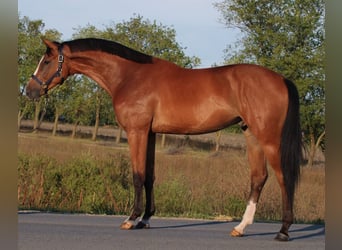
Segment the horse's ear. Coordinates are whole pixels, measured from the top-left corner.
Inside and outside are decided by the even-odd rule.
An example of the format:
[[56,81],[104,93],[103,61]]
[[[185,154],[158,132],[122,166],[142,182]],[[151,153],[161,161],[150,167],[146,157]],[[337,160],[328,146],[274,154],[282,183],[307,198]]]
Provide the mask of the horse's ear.
[[46,47],[54,50],[55,48],[57,51],[58,46],[57,46],[56,42],[54,42],[44,38],[41,38],[43,42],[46,46]]

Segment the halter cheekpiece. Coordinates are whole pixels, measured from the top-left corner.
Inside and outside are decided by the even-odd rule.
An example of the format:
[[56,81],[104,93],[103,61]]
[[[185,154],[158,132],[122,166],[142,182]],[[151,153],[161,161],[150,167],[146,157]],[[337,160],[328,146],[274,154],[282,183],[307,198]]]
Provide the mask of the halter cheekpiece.
[[[40,86],[41,84],[41,88],[44,89],[45,94],[47,94],[48,90],[48,86],[50,85],[54,78],[59,77],[61,76],[62,70],[62,65],[64,61],[64,57],[62,52],[63,46],[64,45],[60,45],[58,48],[58,64],[57,71],[45,82],[41,80],[36,76],[34,74],[31,76]],[[63,83],[65,79],[62,76],[61,80],[60,85],[63,84]]]

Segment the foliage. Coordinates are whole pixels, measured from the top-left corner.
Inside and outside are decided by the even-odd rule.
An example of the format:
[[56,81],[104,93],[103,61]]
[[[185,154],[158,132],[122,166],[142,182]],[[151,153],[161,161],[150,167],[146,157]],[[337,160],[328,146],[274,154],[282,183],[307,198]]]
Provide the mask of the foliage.
[[[129,163],[129,152],[122,149],[104,148],[102,144],[96,149],[95,143],[86,154],[79,148],[82,140],[71,144],[57,140],[53,143],[49,141],[35,146],[38,153],[32,153],[32,143],[27,143],[28,151],[19,150],[18,173],[18,204],[20,209],[35,209],[49,211],[83,212],[101,214],[130,214],[133,203],[133,191],[131,167]],[[213,218],[225,216],[236,218],[241,218],[245,210],[249,189],[249,174],[244,155],[236,152],[213,157],[206,157],[192,152],[187,155],[170,156],[159,153],[157,157],[158,166],[156,173],[155,193],[157,216],[183,216],[197,218]],[[303,178],[299,188],[295,210],[296,218],[303,222],[324,220],[324,170],[320,168],[303,168]],[[261,197],[255,219],[264,220],[281,220],[281,199],[280,192],[274,173],[270,172],[269,179]],[[67,156],[60,154],[67,148],[74,152]],[[46,152],[52,150],[47,148],[52,146],[55,153],[48,157]]]
[[[246,62],[259,64],[275,70],[296,83],[300,92],[301,112],[301,122],[306,141],[312,144],[316,141],[325,130],[325,94],[324,49],[325,45],[324,18],[325,9],[323,0],[278,0],[274,1],[266,0],[251,1],[231,0],[225,0],[214,5],[222,13],[222,20],[228,28],[234,27],[239,28],[242,32],[243,36],[239,42],[234,46],[228,47],[226,51],[226,59],[227,63],[237,63]],[[309,142],[310,136],[315,138],[314,142]],[[320,144],[324,149],[324,139]]]
[[18,28],[18,90],[18,104],[19,108],[18,121],[18,125],[23,117],[27,118],[34,119],[34,113],[39,114],[41,110],[40,109],[43,105],[44,100],[42,99],[40,100],[38,105],[35,105],[24,96],[24,88],[27,82],[30,78],[34,71],[41,57],[44,53],[46,49],[44,45],[42,44],[41,39],[42,36],[46,37],[52,40],[60,40],[61,34],[57,30],[51,29],[44,30],[45,25],[42,20],[31,20],[27,17],[19,17]]
[[91,25],[83,28],[79,27],[73,37],[73,38],[88,37],[94,37],[107,39],[115,41],[138,51],[173,62],[183,67],[191,68],[200,64],[200,59],[196,57],[189,57],[185,55],[184,51],[186,48],[181,47],[176,40],[176,32],[173,28],[165,26],[154,21],[152,23],[149,19],[145,19],[139,15],[133,17],[128,21],[124,21],[120,23],[109,25],[102,31]]
[[159,24],[155,21],[144,20],[143,17],[138,15],[138,16],[132,18],[127,22],[120,23],[115,26],[114,29],[110,28],[107,29],[112,36],[113,39],[118,41],[144,53],[152,55],[175,63],[183,67],[192,68],[200,64],[200,59],[194,56],[190,57],[186,56],[184,52],[186,48],[181,47],[176,41],[176,33],[175,29]]
[[[114,214],[128,214],[133,204],[133,187],[131,179],[131,170],[128,157],[121,154],[117,154],[107,160],[99,159],[88,154],[81,155],[64,162],[59,162],[51,157],[40,155],[30,155],[19,153],[19,159],[18,200],[20,208],[59,211]],[[222,196],[216,190],[212,190],[214,195],[197,197],[184,176],[169,172],[166,181],[157,185],[155,189],[156,203],[159,215],[168,216],[212,217],[223,213],[237,216],[243,213],[245,206],[245,201],[240,198],[228,197],[221,202],[216,195]]]
[[18,186],[19,206],[45,210],[51,210],[95,213],[118,214],[125,213],[132,206],[127,201],[132,189],[129,180],[129,164],[127,159],[120,155],[108,161],[95,159],[88,155],[82,155],[69,161],[63,165],[52,158],[39,155],[32,157],[25,155],[19,155],[19,181]]

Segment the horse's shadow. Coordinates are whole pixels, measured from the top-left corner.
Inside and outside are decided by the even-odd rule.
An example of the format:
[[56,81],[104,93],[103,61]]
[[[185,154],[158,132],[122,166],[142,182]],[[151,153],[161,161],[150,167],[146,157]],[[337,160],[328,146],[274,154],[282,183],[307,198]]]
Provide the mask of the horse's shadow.
[[[299,229],[288,230],[291,237],[290,236],[290,241],[296,240],[303,239],[311,238],[319,236],[324,236],[325,234],[325,226],[323,225],[309,225],[303,228]],[[279,232],[275,231],[274,232],[260,233],[255,233],[245,234],[244,237],[258,236],[273,235],[274,235]],[[306,232],[305,235],[295,236],[296,235],[292,234],[297,232]]]
[[325,234],[325,226],[323,225],[309,225],[305,227],[300,229],[290,230],[290,232],[307,232],[307,234],[292,238],[294,240],[309,238],[311,238],[317,236],[324,236]]
[[189,224],[187,223],[185,224],[174,225],[164,226],[154,226],[149,229],[165,229],[182,228],[190,227],[207,226],[221,224],[225,224],[228,222],[222,221],[212,221],[208,222],[193,223]]
[[[325,226],[323,225],[307,225],[306,227],[298,229],[290,229],[289,232],[291,234],[290,241],[295,240],[311,238],[319,236],[324,236],[325,234]],[[149,229],[169,229],[182,228],[191,227],[208,226],[222,224],[227,224],[227,222],[225,221],[214,221],[210,222],[203,222],[195,223],[187,224],[189,223],[184,224],[165,226],[154,226]],[[279,232],[277,231],[271,231],[273,232],[257,233],[246,233],[243,237],[263,236],[271,235],[275,235]],[[295,236],[294,234],[297,232],[305,232],[305,235]]]

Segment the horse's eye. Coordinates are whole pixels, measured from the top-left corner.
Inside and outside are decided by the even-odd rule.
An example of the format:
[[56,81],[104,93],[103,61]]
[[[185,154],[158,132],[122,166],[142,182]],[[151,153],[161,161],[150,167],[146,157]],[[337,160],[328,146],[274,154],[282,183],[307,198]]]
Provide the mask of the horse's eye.
[[47,60],[46,61],[45,59],[44,64],[49,64],[51,62]]

